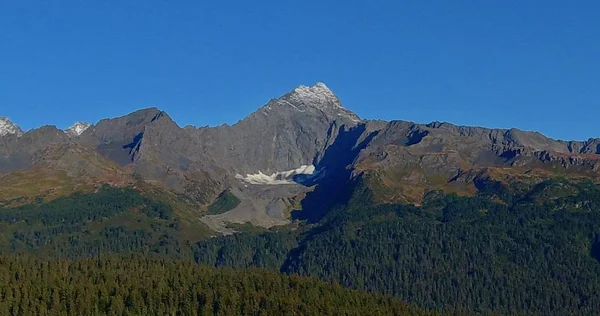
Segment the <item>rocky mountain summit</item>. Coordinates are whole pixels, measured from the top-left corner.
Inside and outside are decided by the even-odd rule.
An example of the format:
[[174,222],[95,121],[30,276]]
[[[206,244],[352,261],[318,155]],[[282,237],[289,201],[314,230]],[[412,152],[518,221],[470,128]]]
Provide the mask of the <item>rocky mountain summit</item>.
[[[340,194],[351,180],[359,178],[375,189],[379,202],[396,201],[419,204],[429,190],[444,190],[467,195],[477,190],[482,181],[535,181],[547,177],[570,175],[597,179],[600,173],[600,138],[584,141],[557,141],[534,132],[459,126],[438,122],[423,124],[401,121],[390,122],[361,120],[355,113],[343,107],[339,98],[322,82],[311,86],[300,86],[278,98],[272,99],[253,113],[235,124],[215,127],[180,127],[164,112],[156,108],[143,109],[119,118],[101,120],[94,125],[79,122],[64,132],[50,125],[25,132],[6,118],[0,118],[0,173],[9,174],[31,170],[37,166],[61,170],[70,178],[107,179],[120,184],[133,183],[122,177],[138,177],[150,184],[170,191],[194,205],[198,215],[211,229],[227,232],[228,223],[251,223],[266,227],[288,223],[301,208],[305,214],[315,211]],[[205,214],[206,208],[224,196],[240,202],[217,214]],[[48,152],[52,152],[52,164],[47,162]],[[65,158],[77,165],[62,162]]]
[[349,127],[357,125],[360,121],[357,115],[343,107],[340,100],[322,82],[310,87],[300,86],[279,98],[273,99],[251,115],[232,126],[225,125],[214,128],[199,128],[195,133],[202,151],[208,153],[219,161],[222,166],[246,178],[261,174],[271,175],[300,169],[309,170],[323,154],[333,134],[338,133],[331,127],[344,125]]
[[83,122],[76,122],[76,123],[64,131],[70,136],[75,137],[79,136],[86,130],[91,126],[91,124]]
[[11,120],[6,117],[0,117],[0,138],[1,136],[12,135],[17,135],[17,136],[21,135],[23,131],[21,129],[18,125],[14,124]]

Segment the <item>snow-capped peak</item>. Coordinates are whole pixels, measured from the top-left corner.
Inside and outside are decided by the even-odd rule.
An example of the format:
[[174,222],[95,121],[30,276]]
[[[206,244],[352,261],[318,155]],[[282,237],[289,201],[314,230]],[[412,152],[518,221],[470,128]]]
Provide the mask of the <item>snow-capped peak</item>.
[[287,95],[288,99],[292,102],[297,103],[308,104],[316,106],[321,106],[325,104],[330,104],[336,107],[342,107],[340,102],[336,95],[322,82],[318,82],[313,86],[308,86],[300,85]]
[[79,136],[86,130],[91,126],[91,124],[83,122],[77,122],[69,128],[64,132],[71,136]]
[[[344,108],[336,95],[321,81],[312,86],[300,85],[290,92],[280,98],[275,100],[275,104],[286,107],[290,107],[299,112],[318,114],[324,114],[330,118],[335,119],[342,119],[349,123],[356,123],[361,120],[356,114]],[[269,112],[272,108],[270,103],[262,112],[269,116]]]
[[15,134],[19,137],[23,132],[19,126],[15,124],[9,119],[6,117],[0,117],[0,136],[4,136],[10,134]]

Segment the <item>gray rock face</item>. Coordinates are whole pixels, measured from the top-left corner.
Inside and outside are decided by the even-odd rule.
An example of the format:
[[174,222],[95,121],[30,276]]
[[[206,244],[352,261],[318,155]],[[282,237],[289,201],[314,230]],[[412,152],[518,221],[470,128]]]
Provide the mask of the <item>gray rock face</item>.
[[361,122],[357,115],[342,107],[339,99],[321,82],[311,87],[301,86],[286,94],[280,98],[272,100],[251,115],[232,126],[225,125],[214,128],[202,128],[197,130],[196,138],[203,152],[208,153],[218,161],[223,168],[241,175],[263,173],[268,175],[278,172],[286,171],[309,165],[316,165],[318,157],[326,149],[328,133],[334,121],[351,127]]
[[155,108],[140,110],[125,116],[113,119],[104,119],[98,122],[95,126],[91,126],[82,133],[76,142],[96,147],[98,151],[108,158],[124,166],[137,160],[143,139],[146,126],[151,124],[162,116],[163,112]]
[[587,141],[567,141],[554,140],[536,132],[527,132],[515,129],[490,129],[478,127],[468,127],[436,122],[425,125],[401,121],[392,121],[380,129],[379,134],[360,155],[360,159],[376,162],[376,167],[387,168],[395,167],[404,169],[417,168],[425,170],[426,174],[441,174],[448,175],[457,174],[461,169],[500,166],[533,166],[553,161],[563,161],[562,167],[580,168],[592,171],[597,164],[599,139],[591,139]]
[[179,127],[166,113],[155,108],[150,108],[137,111],[126,116],[113,119],[102,120],[97,124],[87,129],[76,141],[82,144],[95,147],[101,154],[123,166],[127,166],[146,179],[157,181],[178,192],[188,194],[200,202],[205,203],[218,193],[218,187],[219,171],[217,166],[211,163],[211,159],[202,154],[196,145],[196,140],[188,131]]
[[6,117],[0,117],[0,137],[2,137],[8,135],[15,135],[20,136],[23,132],[19,126],[15,124],[9,119]]
[[31,130],[23,134],[10,134],[0,137],[0,172],[6,173],[31,166],[30,160],[35,153],[39,151],[55,145],[64,144],[68,142],[68,136],[62,131],[53,126],[44,126],[37,129]]

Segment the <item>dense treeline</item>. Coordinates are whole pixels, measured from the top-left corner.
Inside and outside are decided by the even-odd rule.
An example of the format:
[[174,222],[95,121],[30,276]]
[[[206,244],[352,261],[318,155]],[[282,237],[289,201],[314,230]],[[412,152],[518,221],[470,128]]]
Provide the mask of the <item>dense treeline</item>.
[[106,186],[93,194],[86,194],[76,193],[70,196],[59,198],[48,203],[30,204],[15,208],[0,208],[0,221],[12,223],[23,221],[29,224],[37,222],[47,225],[64,224],[62,225],[76,224],[86,221],[91,221],[110,217],[122,212],[130,208],[139,207],[140,212],[152,217],[156,217],[168,220],[172,218],[172,211],[170,207],[162,203],[154,201],[143,196],[138,192],[130,188],[114,188]]
[[40,253],[57,257],[75,257],[95,255],[112,252],[163,253],[173,257],[182,257],[181,253],[190,250],[181,245],[178,228],[178,220],[174,218],[172,208],[167,204],[147,198],[132,188],[116,188],[105,186],[95,193],[89,194],[75,194],[68,197],[64,197],[45,203],[36,203],[14,208],[0,207],[0,250],[7,252]]
[[226,267],[239,268],[258,267],[279,270],[291,249],[295,248],[297,244],[297,239],[296,235],[288,231],[282,232],[270,232],[261,234],[247,233],[239,233],[231,236],[212,239],[200,242],[195,247],[194,252],[195,260],[200,263],[216,267]]
[[364,293],[347,289],[335,284],[329,284],[310,278],[283,275],[256,269],[246,270],[218,269],[203,267],[188,261],[179,261],[168,259],[150,259],[137,256],[125,257],[106,257],[72,260],[46,260],[29,257],[0,256],[0,315],[426,315],[421,311],[394,299],[387,298],[381,295]]

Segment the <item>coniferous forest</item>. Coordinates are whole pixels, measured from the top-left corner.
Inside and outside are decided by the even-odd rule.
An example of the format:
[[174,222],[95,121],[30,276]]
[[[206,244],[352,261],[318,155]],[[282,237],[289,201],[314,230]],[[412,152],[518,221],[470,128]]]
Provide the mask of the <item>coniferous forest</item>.
[[151,259],[138,256],[88,258],[75,260],[47,260],[16,256],[0,256],[0,315],[428,315],[416,308],[379,294],[369,294],[343,288],[339,285],[325,283],[313,278],[283,275],[278,273],[254,269],[247,270],[219,269],[203,267],[190,262],[167,259]]
[[464,197],[433,191],[427,194],[421,206],[398,204],[374,204],[371,191],[359,182],[317,221],[297,226],[251,231],[189,242],[180,228],[180,222],[169,205],[149,198],[132,189],[105,188],[94,194],[83,194],[12,208],[6,206],[0,209],[1,249],[3,253],[0,276],[2,307],[0,313],[85,315],[104,314],[251,314],[331,314],[404,314],[424,311],[457,313],[596,314],[600,311],[600,188],[592,182],[556,179],[530,186],[495,184],[483,187],[476,196]]

